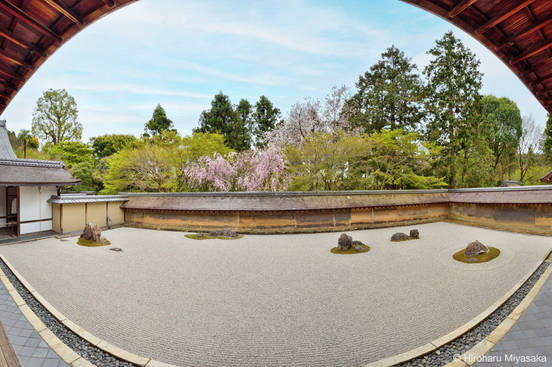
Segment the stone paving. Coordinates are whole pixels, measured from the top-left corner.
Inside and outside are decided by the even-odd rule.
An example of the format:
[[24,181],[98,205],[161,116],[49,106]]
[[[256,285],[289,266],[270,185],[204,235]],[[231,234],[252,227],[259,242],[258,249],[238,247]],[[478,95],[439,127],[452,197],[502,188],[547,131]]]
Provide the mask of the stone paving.
[[[479,367],[488,367],[492,366],[500,367],[529,366],[533,367],[546,366],[552,366],[552,275],[544,285],[530,306],[518,321],[499,343],[486,355],[484,360],[475,365]],[[535,362],[531,361],[516,363],[511,358],[512,356],[523,357],[540,357]]]
[[[485,310],[504,294],[541,261],[551,248],[550,238],[497,231],[448,223],[418,225],[420,240],[392,244],[388,239],[397,231],[407,232],[414,227],[392,228],[349,232],[353,237],[371,246],[371,252],[355,255],[334,255],[329,252],[336,243],[339,233],[279,235],[250,235],[238,240],[212,240],[196,241],[185,237],[184,233],[119,227],[104,234],[113,244],[107,247],[89,248],[76,245],[76,238],[53,238],[1,247],[0,252],[30,283],[42,296],[67,317],[96,336],[134,353],[181,366],[358,366],[419,347],[458,328]],[[465,264],[454,261],[451,255],[475,239],[501,249],[501,255],[491,262],[483,264]],[[109,247],[121,247],[123,252],[110,252]]]
[[49,347],[27,321],[25,317],[21,312],[4,286],[0,281],[0,320],[13,347],[21,363],[25,367],[57,367],[68,366]]

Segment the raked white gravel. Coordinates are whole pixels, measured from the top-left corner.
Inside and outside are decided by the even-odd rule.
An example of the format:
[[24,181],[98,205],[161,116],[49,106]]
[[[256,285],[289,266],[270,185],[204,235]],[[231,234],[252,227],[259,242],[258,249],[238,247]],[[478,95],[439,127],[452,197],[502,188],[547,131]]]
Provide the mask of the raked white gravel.
[[[497,231],[442,222],[415,226],[347,232],[372,247],[370,252],[356,255],[336,255],[329,253],[341,233],[281,235],[249,235],[237,241],[210,240],[198,241],[185,238],[184,233],[130,228],[121,228],[105,232],[112,245],[107,247],[89,248],[76,245],[76,237],[62,240],[54,238],[0,247],[0,251],[45,299],[74,322],[95,335],[131,352],[181,366],[358,366],[416,348],[454,330],[482,312],[514,286],[552,247],[552,238]],[[476,239],[502,250],[501,256],[486,264],[465,264],[454,261],[451,255]],[[420,240],[392,244],[389,239],[394,232],[407,232],[412,228],[419,228]],[[109,247],[121,247],[123,252],[110,252]]]

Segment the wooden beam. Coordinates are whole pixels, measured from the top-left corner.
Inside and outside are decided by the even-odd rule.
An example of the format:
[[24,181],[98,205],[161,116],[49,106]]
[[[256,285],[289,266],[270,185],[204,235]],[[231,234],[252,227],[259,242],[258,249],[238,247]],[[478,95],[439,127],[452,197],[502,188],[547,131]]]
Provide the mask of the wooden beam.
[[24,22],[36,30],[44,34],[49,35],[58,41],[62,41],[61,37],[57,33],[47,26],[44,25],[26,12],[10,2],[9,0],[0,0],[0,8],[4,9],[10,14],[20,20]]
[[522,61],[538,54],[542,52],[552,46],[552,42],[551,40],[547,40],[547,41],[542,42],[534,48],[523,53],[519,56],[511,61],[512,65],[516,64]]
[[22,48],[35,53],[45,58],[47,57],[46,53],[41,49],[36,46],[35,45],[26,43],[18,39],[17,38],[11,31],[4,29],[0,27],[0,36],[5,38],[6,39]]
[[63,3],[62,0],[43,0],[54,9],[58,11],[64,15],[66,17],[72,21],[72,22],[81,26],[83,25],[83,23],[79,16],[76,15],[71,8],[70,8]]
[[460,14],[469,7],[478,1],[479,0],[463,0],[455,6],[454,7],[448,14],[448,18],[450,19],[454,18]]
[[490,19],[485,23],[478,28],[475,32],[476,35],[480,35],[512,16],[536,1],[538,0],[525,0],[513,8],[508,10],[503,11],[496,16]]
[[522,31],[516,34],[511,36],[500,44],[501,45],[497,46],[497,50],[502,48],[508,45],[512,45],[516,39],[522,38],[547,26],[551,24],[552,24],[552,17],[550,17],[530,26]]
[[27,62],[25,61],[21,61],[6,55],[4,53],[0,53],[0,58],[17,65],[20,66],[32,69],[33,66]]
[[23,77],[22,76],[18,76],[4,70],[3,71],[0,67],[0,74],[5,76],[6,77],[19,81],[23,81]]

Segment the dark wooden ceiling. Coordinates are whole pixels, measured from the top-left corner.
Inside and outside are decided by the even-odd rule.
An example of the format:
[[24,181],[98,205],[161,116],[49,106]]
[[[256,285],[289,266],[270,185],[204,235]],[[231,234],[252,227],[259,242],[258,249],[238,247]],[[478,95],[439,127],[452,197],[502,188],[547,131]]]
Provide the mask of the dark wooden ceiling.
[[505,63],[522,81],[526,85],[545,108],[552,114],[552,0],[402,0],[442,17],[468,33],[481,42]]
[[[552,113],[552,0],[401,0],[422,8],[449,21],[470,34],[480,41],[501,59],[525,84],[548,111]],[[74,35],[99,18],[121,7],[138,0],[0,0],[0,114],[24,84],[46,59]]]
[[74,35],[101,17],[111,12],[137,0],[0,0],[0,115],[24,84],[40,66],[43,62]]

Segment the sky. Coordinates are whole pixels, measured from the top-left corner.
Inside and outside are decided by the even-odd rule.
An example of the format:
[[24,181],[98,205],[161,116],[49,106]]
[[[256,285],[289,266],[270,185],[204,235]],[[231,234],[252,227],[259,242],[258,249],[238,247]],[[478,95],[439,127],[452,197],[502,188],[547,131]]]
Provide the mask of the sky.
[[471,37],[438,17],[398,0],[274,0],[270,1],[220,0],[141,0],[101,19],[78,34],[49,58],[20,91],[0,118],[6,119],[10,130],[31,129],[33,109],[42,92],[50,88],[67,90],[77,100],[80,122],[84,125],[83,140],[105,134],[141,134],[156,105],[161,104],[181,134],[190,134],[197,125],[200,112],[209,108],[211,99],[220,91],[228,95],[234,104],[244,97],[254,104],[262,94],[267,96],[286,116],[291,106],[306,97],[323,98],[335,86],[347,85],[353,91],[358,77],[369,69],[389,46],[394,45],[403,50],[421,69],[430,61],[426,53],[445,32],[452,30],[482,60],[481,69],[484,74],[482,93],[508,97],[518,103],[523,116],[532,116],[540,126],[544,126],[547,112],[512,72],[493,54]]

